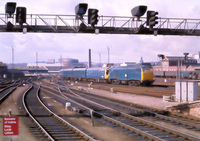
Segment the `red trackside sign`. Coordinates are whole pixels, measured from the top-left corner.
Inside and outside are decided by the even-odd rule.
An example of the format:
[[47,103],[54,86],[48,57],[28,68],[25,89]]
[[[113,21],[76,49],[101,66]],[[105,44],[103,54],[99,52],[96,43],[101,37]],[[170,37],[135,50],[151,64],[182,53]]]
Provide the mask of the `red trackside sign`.
[[3,135],[6,136],[18,136],[18,117],[3,117]]

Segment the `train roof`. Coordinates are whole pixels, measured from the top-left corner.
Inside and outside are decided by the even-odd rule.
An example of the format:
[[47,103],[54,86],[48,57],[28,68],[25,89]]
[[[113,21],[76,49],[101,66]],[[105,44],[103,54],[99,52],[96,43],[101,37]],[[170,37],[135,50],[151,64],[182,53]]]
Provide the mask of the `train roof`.
[[138,64],[133,64],[135,65],[125,66],[113,66],[113,68],[141,68],[145,66],[146,65]]
[[132,69],[130,68],[145,68],[143,67],[147,68],[151,68],[151,66],[143,64],[132,64],[134,65],[126,66],[115,66],[101,67],[87,68],[73,68],[63,69],[59,71],[63,71],[78,70],[98,70],[96,69],[100,70],[101,68],[101,70],[110,69],[108,68],[113,69],[111,68],[116,69],[114,68],[118,69],[117,68],[123,69],[128,68]]

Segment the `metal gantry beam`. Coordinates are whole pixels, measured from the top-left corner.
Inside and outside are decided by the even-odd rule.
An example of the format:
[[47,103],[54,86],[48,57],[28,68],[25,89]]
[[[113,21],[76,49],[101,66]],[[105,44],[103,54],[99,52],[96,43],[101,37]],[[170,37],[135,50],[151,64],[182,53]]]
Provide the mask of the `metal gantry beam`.
[[[27,30],[27,32],[38,33],[95,33],[96,30],[100,34],[137,34],[160,35],[171,35],[194,36],[200,36],[200,19],[192,19],[170,18],[158,18],[158,24],[151,30],[146,24],[146,17],[141,17],[139,21],[133,17],[111,16],[99,16],[99,21],[95,28],[94,28],[87,24],[87,16],[84,16],[84,19],[82,20],[77,19],[75,15],[55,15],[35,14],[31,14],[27,15],[27,22],[22,26],[16,23],[15,22],[15,14],[13,18],[7,18],[5,14],[0,14],[0,32],[22,32],[25,27]],[[12,30],[8,30],[7,23],[10,21],[13,25]]]

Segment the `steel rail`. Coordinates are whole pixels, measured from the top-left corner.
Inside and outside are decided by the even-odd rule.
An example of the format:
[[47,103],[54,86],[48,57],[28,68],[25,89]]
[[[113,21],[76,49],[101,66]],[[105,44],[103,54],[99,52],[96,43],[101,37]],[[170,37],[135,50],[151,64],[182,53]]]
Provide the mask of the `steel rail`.
[[80,130],[65,120],[56,114],[47,107],[42,101],[39,95],[39,91],[37,94],[37,98],[41,105],[50,113],[59,120],[63,122],[65,124],[71,127],[76,131],[79,133],[83,136],[85,136],[83,137],[87,140],[93,141],[97,141],[91,137]]
[[[103,98],[104,97],[99,97],[99,95],[87,93],[87,96],[91,97],[95,97],[93,98],[98,99],[95,101],[98,101],[99,98],[99,101],[105,101],[111,103],[113,105],[117,105],[124,108],[129,109],[130,109],[139,113],[147,113],[155,116],[156,118],[163,119],[173,122],[184,125],[185,126],[191,127],[195,128],[199,130],[200,128],[200,126],[195,123],[193,123],[186,121],[180,120],[176,118],[163,115],[162,115],[158,113],[149,111],[147,107],[145,108],[147,109],[142,109],[134,107],[130,107],[130,106],[115,102],[115,101],[108,100]],[[73,89],[73,91],[74,91],[81,92],[79,91]]]
[[68,101],[72,102],[77,105],[84,108],[85,109],[89,111],[94,110],[92,109],[87,107],[77,102],[72,100],[66,96],[62,93],[59,87],[58,88],[58,89],[61,95],[67,99]]
[[[173,134],[174,131],[176,134],[178,133],[179,136],[185,138],[187,138],[191,140],[197,140],[200,138],[193,136],[180,132],[182,133],[179,132],[177,132],[176,131],[172,129],[171,131],[170,128],[166,128],[169,130],[165,130],[168,132]],[[127,125],[119,121],[114,120],[114,121],[113,122],[117,124],[122,126],[126,126]],[[113,120],[112,118],[105,116],[97,112],[93,112],[95,113],[99,115],[100,115],[106,119],[111,120]],[[156,128],[158,128],[162,130],[164,129],[159,126],[161,125],[157,125]],[[127,128],[131,130],[131,129],[135,130],[133,128],[135,127],[131,128],[128,124]],[[148,122],[144,124],[146,124],[150,126],[153,126],[151,125],[150,125],[148,121],[146,121]],[[153,138],[151,136],[153,135],[150,135],[149,138]],[[122,111],[121,113],[117,111],[119,114],[123,113]],[[127,115],[130,116],[129,119],[130,117],[133,118],[131,117],[133,116]],[[63,83],[65,86],[65,87],[67,86]],[[139,134],[137,130],[136,132]],[[146,136],[148,136],[147,134]]]
[[[92,109],[87,107],[77,102],[72,100],[66,96],[62,93],[59,87],[57,87],[58,91],[61,95],[56,95],[54,92],[53,95],[60,98],[63,98],[68,101],[79,106],[79,107],[83,107],[82,108],[87,110],[90,111],[94,109]],[[41,86],[41,89],[45,91],[46,91],[50,92],[47,90],[42,88],[45,88],[45,86]],[[51,94],[52,94],[52,93],[51,92]]]
[[[137,121],[144,124],[155,127],[161,130],[164,130],[168,132],[173,134],[175,133],[180,136],[186,138],[190,139],[191,140],[197,141],[200,140],[200,137],[193,136],[182,132],[177,131],[173,129],[165,127],[161,125],[148,121],[144,119],[138,118],[130,115],[123,112],[120,112],[116,110],[105,106],[98,103],[96,103],[90,100],[84,98],[74,93],[72,94],[74,94],[82,100],[86,101],[95,105],[103,107],[105,109],[107,109],[113,112],[118,113],[122,116],[126,117],[132,120]],[[95,111],[94,112],[103,116],[106,117],[106,116],[99,113]],[[117,122],[118,124],[118,121]]]
[[[5,94],[1,97],[0,98],[0,104],[14,91],[17,87],[17,86],[11,89]],[[7,89],[8,89],[8,88],[7,87]]]
[[94,125],[94,121],[93,116],[94,110],[77,102],[73,100],[72,100],[62,93],[60,89],[59,85],[57,85],[59,91],[62,96],[66,98],[64,99],[66,99],[71,102],[89,111],[91,118],[91,125],[93,126]]
[[[148,133],[142,131],[136,128],[130,126],[119,121],[113,119],[109,117],[99,113],[95,111],[92,113],[95,113],[103,117],[104,117],[104,119],[111,121],[118,125],[122,126],[128,129],[133,131],[138,134],[142,136],[144,136],[150,139],[161,141],[165,141],[163,139],[159,138]],[[108,110],[113,111],[116,113],[120,113],[119,112],[111,108],[109,108],[99,104],[97,104],[97,105],[102,107],[106,109],[110,109]],[[91,103],[95,104],[94,102],[90,101]]]
[[136,128],[121,122],[122,121],[119,121],[104,115],[100,113],[95,111],[95,113],[100,115],[101,116],[106,120],[111,121],[113,123],[122,127],[126,127],[125,128],[130,130],[144,137],[146,137],[151,140],[160,141],[166,141],[158,137],[148,133]]
[[[62,93],[60,88],[58,84],[56,88],[57,90],[58,88],[58,92],[62,95],[60,96],[61,95],[57,95],[54,93],[52,94],[52,91],[51,94],[53,95],[57,97],[62,98],[63,98],[69,102],[74,103],[72,104],[79,105],[77,106],[84,108],[82,109],[86,109],[89,113],[91,117],[91,125],[93,126],[94,125],[93,112],[94,110],[83,105],[73,100],[72,100],[66,96]],[[46,89],[42,89],[42,90],[47,91]],[[42,87],[44,87],[43,85]]]
[[52,138],[54,137],[51,137],[51,136],[43,127],[33,116],[30,112],[25,101],[26,96],[31,89],[33,89],[33,85],[31,84],[29,88],[29,89],[26,90],[23,95],[22,101],[25,109],[28,114],[31,118],[37,125],[42,131],[46,136],[47,134],[47,137],[52,141],[56,141]]
[[163,115],[155,113],[154,112],[155,116],[155,117],[166,120],[180,124],[182,124],[182,125],[190,127],[195,128],[198,130],[200,130],[200,125],[194,123],[190,123],[186,121],[180,120],[176,118],[172,117],[170,117]]
[[[154,115],[154,116],[158,118],[163,119],[177,123],[190,127],[196,127],[194,128],[199,129],[200,127],[198,124],[194,123],[192,123],[190,121],[195,121],[198,122],[200,121],[200,119],[192,117],[188,117],[188,116],[172,112],[171,112],[164,110],[165,111],[158,109],[147,106],[131,103],[127,104],[130,105],[130,104],[134,106],[135,107],[137,107],[132,109],[134,110],[141,109],[137,112],[147,111],[144,109],[147,109],[149,113]],[[91,95],[91,93],[87,92],[86,93],[90,95],[92,96],[96,95],[101,98],[105,98],[105,97],[97,95],[98,94],[93,94]],[[179,117],[180,117],[187,120],[191,120],[189,121],[180,120],[176,118]],[[165,114],[166,113],[170,115],[168,116],[166,116],[161,114]],[[72,89],[74,90],[70,92],[76,91],[81,92],[75,89]],[[119,101],[121,103],[122,103],[124,102],[120,100],[116,100]],[[110,101],[112,101],[112,98],[109,98]],[[62,84],[65,85],[65,83]],[[149,111],[154,111],[152,112]],[[173,117],[168,117],[171,116]],[[71,88],[69,89],[71,90]],[[187,123],[189,122],[191,123]]]
[[[0,93],[7,90],[7,89],[10,89],[7,93],[0,97],[0,105],[20,85],[20,80],[18,84],[17,81],[14,81],[14,83],[9,84],[9,86],[6,86],[6,87],[0,90]],[[11,88],[12,86],[13,88]],[[11,88],[11,89],[10,88]]]

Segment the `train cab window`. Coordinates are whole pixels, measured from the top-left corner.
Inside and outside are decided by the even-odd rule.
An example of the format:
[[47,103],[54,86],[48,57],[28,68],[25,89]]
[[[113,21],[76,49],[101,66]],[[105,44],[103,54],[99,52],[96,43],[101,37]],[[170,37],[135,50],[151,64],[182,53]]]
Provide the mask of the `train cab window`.
[[110,74],[109,73],[109,70],[106,70],[106,75]]

